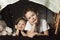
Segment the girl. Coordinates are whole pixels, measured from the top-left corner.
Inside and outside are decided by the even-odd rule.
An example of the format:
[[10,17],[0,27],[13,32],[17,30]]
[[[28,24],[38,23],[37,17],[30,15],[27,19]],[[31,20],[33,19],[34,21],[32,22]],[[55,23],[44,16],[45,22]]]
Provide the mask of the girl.
[[26,33],[23,33],[27,31],[24,31],[24,29],[26,24],[26,20],[25,19],[21,17],[22,18],[18,18],[15,23],[15,27],[16,31],[13,35],[14,36],[26,36]]

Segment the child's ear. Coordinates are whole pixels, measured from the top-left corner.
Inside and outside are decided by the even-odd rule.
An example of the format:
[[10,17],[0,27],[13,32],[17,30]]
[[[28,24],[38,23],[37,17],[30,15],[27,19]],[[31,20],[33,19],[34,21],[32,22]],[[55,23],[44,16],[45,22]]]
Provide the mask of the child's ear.
[[17,25],[15,25],[16,30],[17,29]]

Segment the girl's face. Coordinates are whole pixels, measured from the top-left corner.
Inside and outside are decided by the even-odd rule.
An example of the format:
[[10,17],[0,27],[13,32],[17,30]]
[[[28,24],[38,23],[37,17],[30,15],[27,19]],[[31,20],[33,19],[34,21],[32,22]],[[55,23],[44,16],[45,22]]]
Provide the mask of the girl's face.
[[20,20],[16,26],[17,26],[18,30],[24,30],[25,26],[26,25],[24,20]]
[[36,24],[38,20],[37,17],[36,13],[35,13],[32,11],[28,11],[25,15],[25,16],[30,23],[32,24]]

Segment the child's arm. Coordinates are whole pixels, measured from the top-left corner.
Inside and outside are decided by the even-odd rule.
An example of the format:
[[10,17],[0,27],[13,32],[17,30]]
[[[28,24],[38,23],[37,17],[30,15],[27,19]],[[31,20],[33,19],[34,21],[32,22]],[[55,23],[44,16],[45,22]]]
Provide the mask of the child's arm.
[[27,35],[28,37],[32,37],[35,36],[36,33],[34,32],[35,28],[35,24],[33,24],[31,30],[27,31]]
[[44,34],[38,33],[35,35],[41,36],[39,35],[44,36],[48,36],[48,30],[44,31]]
[[31,38],[35,36],[36,35],[38,34],[34,32],[35,30],[35,24],[33,24],[31,30],[27,31],[27,36]]
[[19,33],[19,30],[16,30],[16,35],[20,34]]
[[11,35],[13,36],[18,36],[19,32],[19,30],[15,30],[17,31]]
[[34,32],[35,28],[35,24],[34,23],[30,31],[26,32],[28,33],[29,33],[29,34]]

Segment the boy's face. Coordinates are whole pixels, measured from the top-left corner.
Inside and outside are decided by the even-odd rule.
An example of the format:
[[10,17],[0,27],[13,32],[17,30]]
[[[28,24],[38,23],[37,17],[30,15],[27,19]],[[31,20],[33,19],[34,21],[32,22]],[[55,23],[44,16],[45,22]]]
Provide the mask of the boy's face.
[[16,26],[17,26],[18,30],[24,30],[25,26],[26,25],[24,20],[20,20]]
[[32,24],[36,24],[38,20],[37,17],[37,15],[32,11],[28,11],[25,15],[25,16],[30,23]]

